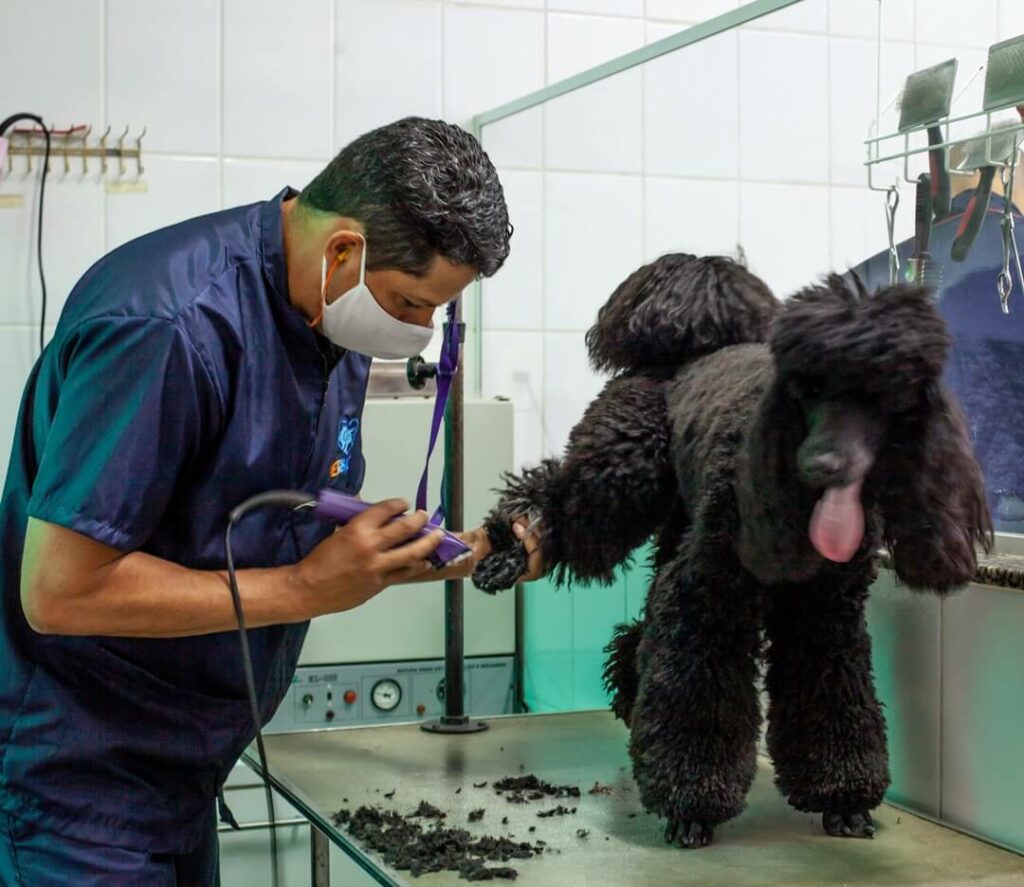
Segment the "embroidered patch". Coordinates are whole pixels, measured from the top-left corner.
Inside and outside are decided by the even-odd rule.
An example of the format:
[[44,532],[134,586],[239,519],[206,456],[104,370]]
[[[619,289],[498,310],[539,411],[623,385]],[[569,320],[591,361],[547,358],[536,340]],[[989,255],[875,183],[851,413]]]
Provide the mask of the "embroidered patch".
[[357,441],[360,422],[359,418],[347,417],[340,421],[337,439],[337,445],[342,456],[331,464],[329,477],[334,478],[348,473],[351,463],[351,458]]

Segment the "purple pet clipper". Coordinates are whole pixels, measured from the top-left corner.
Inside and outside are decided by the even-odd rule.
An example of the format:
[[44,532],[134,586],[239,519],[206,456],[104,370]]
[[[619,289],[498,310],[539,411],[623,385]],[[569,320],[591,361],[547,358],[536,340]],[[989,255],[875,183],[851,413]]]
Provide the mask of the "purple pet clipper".
[[[373,505],[328,488],[320,491],[315,511],[320,516],[331,519],[340,524],[344,524]],[[437,569],[455,564],[471,554],[472,549],[452,533],[444,530],[444,537],[436,549],[427,557]],[[426,536],[439,527],[428,525],[419,532],[417,536]]]

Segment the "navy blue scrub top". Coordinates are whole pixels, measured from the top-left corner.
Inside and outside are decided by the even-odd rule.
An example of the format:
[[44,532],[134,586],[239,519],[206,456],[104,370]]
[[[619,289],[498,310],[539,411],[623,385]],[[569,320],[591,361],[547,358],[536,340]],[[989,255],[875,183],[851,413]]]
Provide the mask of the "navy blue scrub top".
[[[1009,302],[1010,314],[1003,314],[995,284],[1002,265],[1002,229],[1000,223],[1005,205],[1002,196],[992,195],[987,216],[965,261],[956,263],[950,259],[951,246],[972,192],[966,190],[953,198],[951,215],[933,227],[929,253],[943,274],[936,294],[940,310],[954,339],[945,377],[966,413],[977,459],[985,477],[987,495],[997,530],[1024,533],[1024,402],[1024,290],[1011,257],[1012,292]],[[889,284],[888,253],[883,251],[855,268],[871,289]],[[914,249],[913,238],[898,245],[902,280]],[[1024,220],[1013,206],[1018,246],[1024,244]]]
[[[253,494],[276,488],[359,490],[364,472],[359,426],[371,358],[335,348],[314,332],[289,302],[281,222],[281,201],[295,194],[287,189],[272,200],[183,222],[127,243],[88,270],[68,299],[53,339],[31,373],[21,405],[0,515],[3,614],[0,651],[0,809],[48,830],[87,841],[153,852],[184,853],[198,843],[217,789],[253,735],[236,632],[166,640],[38,635],[27,625],[20,603],[20,573],[27,516],[65,527],[125,552],[139,550],[195,569],[224,569],[223,535],[229,510]],[[249,513],[233,533],[233,554],[240,569],[295,563],[333,530],[304,511],[269,509]],[[270,718],[291,681],[308,623],[249,630],[253,664],[264,721]]]

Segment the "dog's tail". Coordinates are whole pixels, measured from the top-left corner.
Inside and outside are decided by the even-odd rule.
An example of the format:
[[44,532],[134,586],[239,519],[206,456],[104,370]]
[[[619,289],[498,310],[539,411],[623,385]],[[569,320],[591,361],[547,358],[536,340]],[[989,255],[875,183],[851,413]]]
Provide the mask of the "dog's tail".
[[599,312],[595,325],[587,332],[586,340],[592,366],[599,371],[635,370],[661,372],[673,370],[694,357],[736,344],[765,341],[772,321],[781,306],[765,283],[736,261],[722,256],[697,257],[689,254],[668,254],[638,269],[618,286]]
[[637,652],[643,631],[643,621],[635,621],[631,623],[616,626],[612,639],[604,649],[608,655],[603,674],[605,688],[612,696],[611,706],[614,714],[628,725],[638,690]]

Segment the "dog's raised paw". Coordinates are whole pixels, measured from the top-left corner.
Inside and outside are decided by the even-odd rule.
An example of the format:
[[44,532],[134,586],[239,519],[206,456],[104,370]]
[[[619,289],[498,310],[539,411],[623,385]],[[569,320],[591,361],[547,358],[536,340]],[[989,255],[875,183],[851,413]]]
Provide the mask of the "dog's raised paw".
[[855,812],[824,812],[822,822],[826,834],[837,837],[872,838],[876,830],[871,814],[866,811],[857,811]]
[[528,555],[523,544],[517,544],[514,548],[495,552],[484,558],[477,566],[472,577],[473,584],[481,590],[491,594],[513,587],[520,576],[524,575],[528,568]]
[[666,828],[665,837],[667,842],[684,849],[695,849],[709,845],[713,838],[713,826],[698,820],[670,820]]

